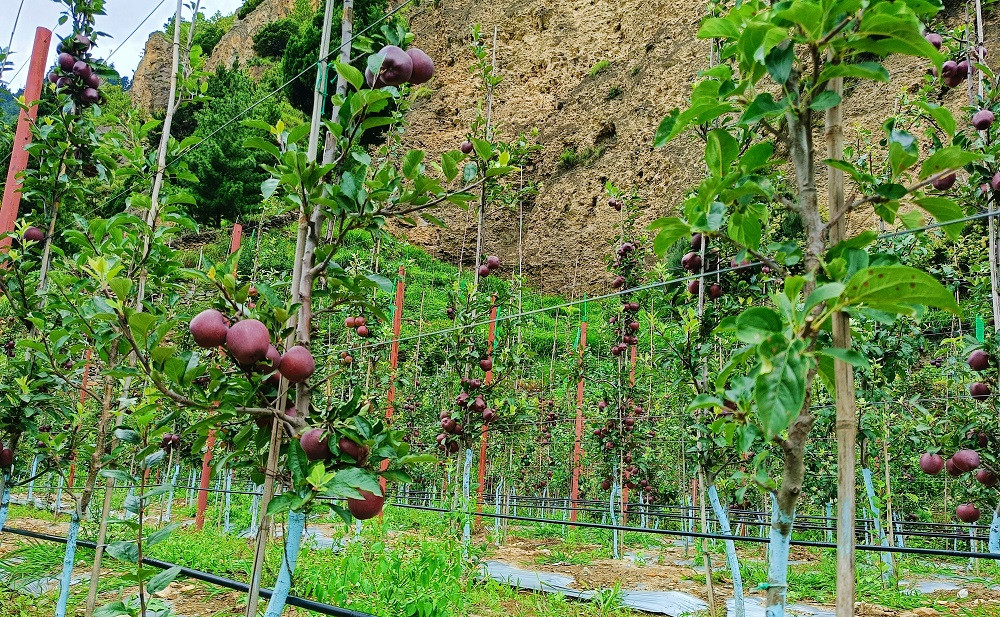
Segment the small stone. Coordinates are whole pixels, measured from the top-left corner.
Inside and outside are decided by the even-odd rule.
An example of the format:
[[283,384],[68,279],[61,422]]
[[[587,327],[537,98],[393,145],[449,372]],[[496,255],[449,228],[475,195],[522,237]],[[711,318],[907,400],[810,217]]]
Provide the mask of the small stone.
[[962,589],[958,591],[957,596],[960,599],[964,599],[968,597],[970,592],[966,589]]

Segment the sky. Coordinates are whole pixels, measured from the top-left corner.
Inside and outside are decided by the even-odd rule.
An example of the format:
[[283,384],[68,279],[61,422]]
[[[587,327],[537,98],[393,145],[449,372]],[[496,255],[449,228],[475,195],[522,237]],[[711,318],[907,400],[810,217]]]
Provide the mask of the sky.
[[[97,19],[96,28],[110,35],[97,41],[100,47],[98,56],[104,57],[114,52],[110,60],[121,75],[131,77],[142,56],[146,40],[151,32],[161,29],[176,10],[176,0],[139,0],[106,0],[105,15]],[[58,19],[65,5],[54,0],[0,0],[0,47],[7,47],[13,30],[13,42],[10,46],[14,54],[10,59],[14,69],[3,74],[3,79],[15,93],[24,85],[36,27],[56,28],[51,45],[49,63],[54,63],[56,43],[68,33],[70,24],[57,27]],[[211,15],[218,11],[228,15],[243,4],[243,0],[201,0],[201,13]],[[124,40],[148,15],[148,19],[129,40]],[[20,5],[21,11],[14,31],[14,20]],[[185,9],[185,19],[190,19],[190,9]]]

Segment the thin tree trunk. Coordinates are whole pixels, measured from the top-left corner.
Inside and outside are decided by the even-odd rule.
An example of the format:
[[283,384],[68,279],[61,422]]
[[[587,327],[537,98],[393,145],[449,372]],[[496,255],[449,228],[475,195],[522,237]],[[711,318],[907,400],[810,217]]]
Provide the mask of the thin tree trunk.
[[281,567],[269,602],[264,617],[280,617],[283,611],[291,588],[292,576],[294,572],[301,543],[305,524],[306,513],[291,511],[288,516],[284,552]]
[[[745,610],[742,577],[738,557],[733,540],[725,540],[724,542],[728,566],[731,574],[734,590],[734,599],[735,617],[745,617]],[[712,482],[708,488],[708,497],[714,513],[719,523],[720,531],[723,535],[732,535],[730,523],[727,511],[720,502],[715,484]]]

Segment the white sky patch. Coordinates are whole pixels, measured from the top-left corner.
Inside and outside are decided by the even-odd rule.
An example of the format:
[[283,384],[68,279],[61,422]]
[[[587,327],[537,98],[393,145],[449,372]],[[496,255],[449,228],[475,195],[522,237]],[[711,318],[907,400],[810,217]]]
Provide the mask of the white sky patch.
[[[111,62],[121,75],[131,78],[142,56],[149,34],[162,28],[176,10],[177,0],[166,0],[150,15],[153,8],[160,4],[160,0],[107,0],[105,8],[107,15],[97,18],[97,30],[107,33],[108,37],[99,39],[97,56],[106,57],[114,51]],[[13,54],[9,59],[13,66],[12,71],[3,73],[3,79],[15,93],[24,86],[36,28],[40,26],[55,30],[49,56],[49,65],[54,63],[56,46],[60,37],[69,33],[70,23],[58,27],[58,19],[65,5],[54,0],[25,0],[11,46]],[[0,47],[6,47],[10,39],[15,17],[22,0],[0,0]],[[200,12],[208,17],[218,11],[230,15],[243,4],[243,0],[202,0]],[[122,42],[149,14],[148,19],[128,41]],[[185,20],[190,19],[190,9],[185,8]]]

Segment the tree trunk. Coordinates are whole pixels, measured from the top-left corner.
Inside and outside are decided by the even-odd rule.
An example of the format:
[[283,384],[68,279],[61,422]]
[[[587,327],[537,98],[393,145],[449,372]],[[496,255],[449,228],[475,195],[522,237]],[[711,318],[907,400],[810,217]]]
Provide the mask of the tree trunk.
[[795,515],[794,504],[790,510],[782,509],[779,505],[779,499],[772,494],[773,501],[772,508],[772,521],[768,551],[768,576],[766,602],[766,617],[784,617],[787,597],[787,576],[791,534]]
[[10,486],[11,478],[9,474],[4,473],[2,478],[0,478],[0,482],[2,482],[2,487],[0,487],[0,533],[2,533],[4,527],[9,513],[10,493]]
[[293,511],[289,512],[286,533],[285,549],[281,566],[276,583],[265,613],[265,617],[280,617],[282,613],[290,591],[292,578],[301,544],[305,522],[305,513]]
[[990,528],[988,542],[988,550],[992,553],[1000,553],[1000,503],[999,501],[994,511]]
[[[735,617],[745,617],[745,611],[742,578],[738,557],[733,540],[724,540],[727,562],[731,573],[734,590],[734,599]],[[732,535],[730,524],[727,511],[720,503],[716,487],[714,482],[709,485],[707,492],[712,509],[719,523],[720,532],[724,535]]]
[[77,545],[77,540],[80,524],[80,517],[78,512],[74,512],[72,516],[69,528],[61,575],[59,581],[59,595],[56,607],[55,617],[65,617],[66,615],[69,592]]

